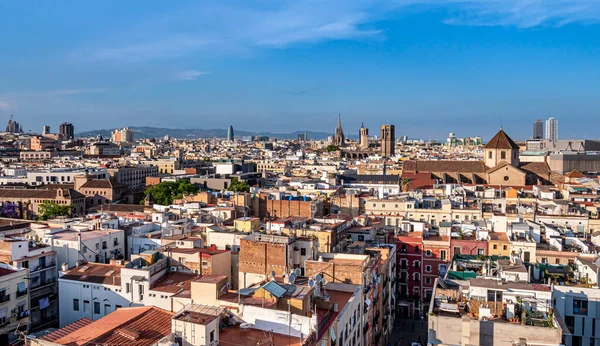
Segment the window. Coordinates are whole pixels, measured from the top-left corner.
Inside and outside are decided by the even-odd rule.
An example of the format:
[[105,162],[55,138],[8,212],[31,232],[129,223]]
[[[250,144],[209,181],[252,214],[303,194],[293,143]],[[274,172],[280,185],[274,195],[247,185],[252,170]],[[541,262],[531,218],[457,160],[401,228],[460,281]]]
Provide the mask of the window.
[[457,246],[458,247],[454,247],[454,252],[455,256],[457,254],[461,254],[461,248]]
[[301,248],[300,250],[301,256],[306,256],[306,248]]
[[507,249],[507,245],[503,245],[503,250],[506,251]]
[[209,341],[212,342],[214,341],[214,336],[215,338],[214,331],[214,330],[210,332],[210,336]]
[[440,260],[446,260],[446,250],[441,250],[440,253]]
[[426,265],[425,268],[426,273],[427,272],[431,272],[431,268],[433,268],[429,265]]
[[90,309],[89,304],[90,306],[90,301],[88,300],[84,300],[83,308],[83,312],[88,312]]
[[477,251],[478,255],[484,255],[485,251],[484,249],[478,249]]
[[497,244],[494,244],[493,247],[494,250],[497,250],[498,246]]
[[413,276],[413,280],[415,281],[419,281],[420,279],[420,274],[418,273],[414,273]]
[[502,160],[506,159],[506,153],[507,152],[503,151],[501,153],[501,158]]
[[431,283],[431,279],[430,277],[426,277],[425,280],[425,284],[430,285]]
[[414,249],[415,253],[419,253],[420,250],[418,245],[414,247]]
[[358,235],[358,241],[364,241],[364,235]]
[[573,302],[573,312],[574,314],[583,315],[587,315],[588,305],[588,301],[586,300],[578,299],[574,299]]
[[178,261],[182,264],[185,264],[185,258],[183,257],[179,257]]
[[431,250],[426,250],[425,254],[427,258],[428,257],[431,257],[432,253]]
[[130,283],[126,283],[126,293],[129,293],[131,290],[131,285]]
[[488,158],[491,159],[492,159],[492,151],[489,151],[488,154]]
[[100,314],[100,302],[94,302],[94,314]]
[[416,260],[412,262],[414,263],[413,264],[414,268],[420,268],[420,261]]
[[80,307],[79,306],[79,299],[73,299],[73,310],[75,311],[79,311]]

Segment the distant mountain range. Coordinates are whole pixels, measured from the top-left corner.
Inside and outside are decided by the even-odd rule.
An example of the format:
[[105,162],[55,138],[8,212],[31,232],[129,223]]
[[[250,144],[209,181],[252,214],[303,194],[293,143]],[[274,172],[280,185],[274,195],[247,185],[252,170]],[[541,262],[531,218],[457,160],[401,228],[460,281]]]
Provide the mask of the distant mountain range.
[[[134,133],[134,138],[138,139],[149,138],[161,138],[167,135],[172,138],[185,139],[212,138],[227,138],[227,129],[175,129],[151,127],[129,127]],[[246,136],[267,136],[272,138],[285,139],[297,139],[299,134],[307,133],[308,139],[316,140],[326,139],[333,134],[330,133],[307,131],[298,131],[290,133],[253,132],[252,132],[233,129],[236,138],[240,138]],[[78,133],[77,137],[96,137],[100,135],[105,138],[110,138],[111,132],[115,129],[102,129]]]

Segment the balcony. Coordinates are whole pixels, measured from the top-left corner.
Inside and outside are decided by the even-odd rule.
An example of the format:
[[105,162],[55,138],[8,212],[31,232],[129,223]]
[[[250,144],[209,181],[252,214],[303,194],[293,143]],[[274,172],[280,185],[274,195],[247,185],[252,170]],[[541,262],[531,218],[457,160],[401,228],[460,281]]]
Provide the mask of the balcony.
[[40,289],[40,288],[48,286],[54,283],[56,283],[56,278],[48,278],[50,279],[46,279],[44,282],[40,282],[35,284],[31,284],[30,289],[30,291],[32,291]]
[[31,311],[27,310],[20,313],[17,313],[17,316],[14,318],[18,321],[20,321],[24,319],[29,317],[30,316],[30,312]]
[[44,270],[51,269],[56,267],[56,262],[54,261],[52,261],[43,265],[39,265],[33,268],[30,268],[30,272],[31,274]]
[[28,291],[26,290],[22,291],[17,291],[16,296],[17,298],[20,297],[27,295]]

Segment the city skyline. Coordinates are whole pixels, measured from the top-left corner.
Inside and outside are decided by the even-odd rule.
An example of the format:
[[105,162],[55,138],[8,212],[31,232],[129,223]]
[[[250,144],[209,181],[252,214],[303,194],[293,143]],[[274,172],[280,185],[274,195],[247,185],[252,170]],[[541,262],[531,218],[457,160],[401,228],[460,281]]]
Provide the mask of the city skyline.
[[[312,6],[312,2],[260,3],[179,2],[175,4],[143,2],[118,3],[109,9],[123,15],[111,16],[105,3],[67,4],[42,3],[34,9],[22,3],[4,3],[0,23],[7,33],[0,68],[4,82],[0,87],[0,118],[14,114],[27,129],[37,130],[47,123],[72,122],[79,131],[130,126],[146,126],[181,128],[226,128],[229,124],[253,132],[267,126],[270,131],[291,132],[296,130],[331,131],[330,118],[341,112],[348,130],[359,128],[361,122],[373,129],[384,123],[395,124],[397,133],[411,133],[424,138],[446,138],[448,128],[460,126],[464,135],[477,134],[487,138],[501,125],[517,138],[529,138],[531,121],[536,118],[571,119],[561,122],[561,138],[588,137],[579,124],[585,120],[591,128],[598,124],[595,81],[600,73],[597,65],[600,6],[586,1],[563,2],[543,1],[430,1],[332,2],[324,6]],[[208,13],[221,15],[222,20],[216,23]]]

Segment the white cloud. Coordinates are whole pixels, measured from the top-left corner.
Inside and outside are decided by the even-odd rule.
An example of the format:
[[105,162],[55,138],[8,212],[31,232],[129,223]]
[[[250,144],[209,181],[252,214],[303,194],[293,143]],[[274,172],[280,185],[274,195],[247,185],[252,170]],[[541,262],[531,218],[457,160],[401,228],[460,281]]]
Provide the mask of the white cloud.
[[11,108],[11,104],[6,100],[4,99],[0,99],[0,110],[7,110]]
[[[107,36],[111,43],[98,42],[73,54],[77,60],[108,60],[126,62],[137,62],[155,59],[166,59],[183,56],[199,51],[209,54],[260,48],[284,48],[297,43],[312,43],[330,40],[348,40],[367,39],[381,36],[384,31],[376,26],[379,20],[392,19],[401,11],[408,11],[423,5],[427,9],[447,9],[450,14],[443,22],[450,25],[511,26],[530,28],[542,25],[559,26],[574,22],[600,22],[600,0],[333,0],[329,1],[313,0],[282,0],[277,2],[243,1],[226,2],[215,0],[206,0],[194,3],[189,7],[166,13],[161,17],[134,25],[131,31],[133,36],[127,36],[128,30],[121,30]],[[113,42],[121,42],[116,47]]]
[[189,70],[187,70],[176,73],[175,77],[178,79],[183,80],[195,80],[197,77],[211,73],[206,71],[201,71],[193,69]]

